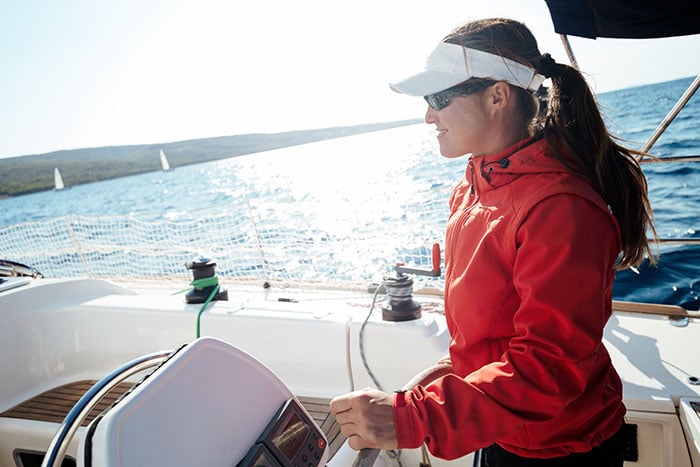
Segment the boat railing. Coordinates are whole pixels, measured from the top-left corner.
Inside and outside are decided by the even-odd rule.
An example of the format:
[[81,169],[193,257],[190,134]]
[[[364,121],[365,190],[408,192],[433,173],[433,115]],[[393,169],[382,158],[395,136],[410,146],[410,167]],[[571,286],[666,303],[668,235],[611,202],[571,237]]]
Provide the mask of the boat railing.
[[671,123],[685,106],[700,86],[700,75],[698,75],[681,96],[643,147],[641,151],[646,152],[650,151],[653,146],[658,139],[665,131]]

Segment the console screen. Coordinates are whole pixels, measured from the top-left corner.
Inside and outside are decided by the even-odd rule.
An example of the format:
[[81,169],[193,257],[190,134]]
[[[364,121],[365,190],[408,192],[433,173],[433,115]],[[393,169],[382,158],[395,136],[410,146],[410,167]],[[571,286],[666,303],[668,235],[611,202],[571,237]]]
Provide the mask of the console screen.
[[294,413],[287,424],[277,433],[271,437],[272,443],[283,453],[287,460],[292,461],[303,445],[309,432],[308,426]]

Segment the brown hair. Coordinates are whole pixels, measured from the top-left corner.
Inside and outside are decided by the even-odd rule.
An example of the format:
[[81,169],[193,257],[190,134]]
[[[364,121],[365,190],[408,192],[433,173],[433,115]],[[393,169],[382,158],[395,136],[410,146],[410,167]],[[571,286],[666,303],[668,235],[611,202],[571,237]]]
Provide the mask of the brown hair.
[[548,147],[548,155],[559,159],[567,168],[586,177],[610,206],[620,226],[622,242],[618,270],[643,262],[645,253],[653,264],[654,259],[647,233],[656,238],[651,207],[648,199],[646,179],[636,158],[640,152],[623,146],[608,132],[594,96],[584,78],[578,70],[567,65],[555,63],[550,56],[541,54],[534,36],[524,24],[510,19],[494,18],[469,22],[455,29],[442,40],[506,57],[534,68],[552,80],[545,111],[538,112],[537,97],[528,91],[517,87],[512,87],[516,95],[521,123],[527,134],[543,133]]

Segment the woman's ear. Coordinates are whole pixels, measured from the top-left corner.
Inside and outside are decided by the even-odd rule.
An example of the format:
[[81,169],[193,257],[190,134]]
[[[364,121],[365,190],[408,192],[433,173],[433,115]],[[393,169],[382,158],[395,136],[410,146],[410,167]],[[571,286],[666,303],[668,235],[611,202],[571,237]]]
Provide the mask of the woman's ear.
[[503,81],[499,81],[486,89],[484,95],[485,99],[484,102],[489,110],[496,112],[499,112],[507,107],[512,96],[510,85]]

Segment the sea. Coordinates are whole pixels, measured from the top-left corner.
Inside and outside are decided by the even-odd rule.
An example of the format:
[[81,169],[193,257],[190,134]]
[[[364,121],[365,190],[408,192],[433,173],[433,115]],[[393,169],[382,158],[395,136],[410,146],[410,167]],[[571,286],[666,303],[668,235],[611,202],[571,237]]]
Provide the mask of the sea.
[[[55,219],[86,219],[121,218],[152,225],[194,222],[200,229],[217,228],[211,220],[242,215],[256,219],[256,240],[259,245],[274,238],[275,247],[268,247],[266,260],[273,271],[284,271],[307,279],[374,280],[398,261],[409,263],[443,241],[450,187],[464,174],[465,160],[441,158],[432,126],[418,124],[182,167],[164,172],[154,172],[0,200],[0,258],[28,261],[12,246],[27,241],[27,234],[17,226],[40,225]],[[700,245],[665,244],[660,246],[658,263],[617,272],[614,299],[679,305],[691,310],[699,310],[700,266]],[[644,164],[658,237],[690,239],[700,237],[700,163],[676,163],[672,164]],[[692,81],[688,78],[599,94],[598,99],[610,131],[630,147],[641,148]],[[700,97],[694,96],[649,152],[660,157],[700,154]],[[301,259],[291,257],[301,243],[305,246]],[[303,239],[286,244],[285,238]],[[62,275],[49,269],[49,275]],[[212,251],[201,251],[203,257]]]

